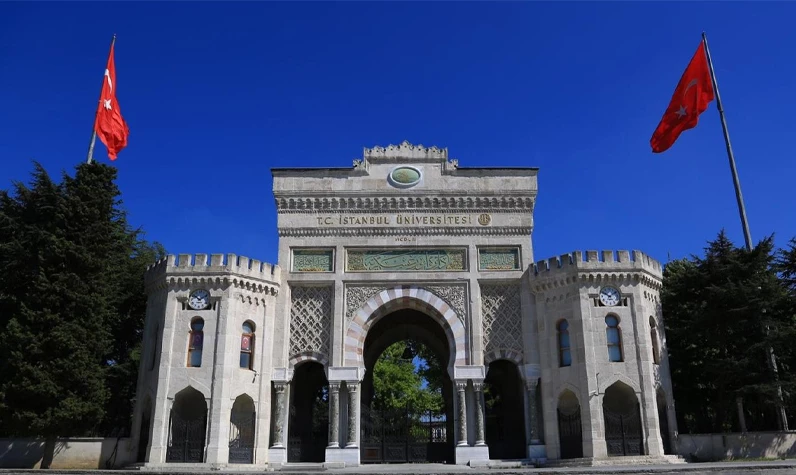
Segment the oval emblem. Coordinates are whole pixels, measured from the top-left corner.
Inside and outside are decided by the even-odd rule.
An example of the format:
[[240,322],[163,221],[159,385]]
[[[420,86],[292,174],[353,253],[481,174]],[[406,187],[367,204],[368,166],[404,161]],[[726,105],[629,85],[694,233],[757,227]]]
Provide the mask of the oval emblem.
[[395,168],[391,171],[388,177],[390,182],[394,186],[404,188],[416,185],[420,180],[422,176],[420,171],[416,168],[408,166],[403,166]]

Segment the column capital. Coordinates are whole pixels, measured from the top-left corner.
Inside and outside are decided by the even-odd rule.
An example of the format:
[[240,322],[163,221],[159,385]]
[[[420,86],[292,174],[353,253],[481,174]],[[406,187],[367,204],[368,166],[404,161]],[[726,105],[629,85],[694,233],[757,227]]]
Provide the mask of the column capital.
[[484,380],[472,380],[473,386],[475,392],[481,392],[483,389],[484,384]]
[[467,384],[468,384],[468,380],[456,380],[455,383],[457,390],[461,392],[466,390]]
[[329,390],[332,392],[339,392],[339,391],[341,387],[341,382],[335,381],[330,381],[329,384]]
[[289,383],[288,381],[273,381],[274,388],[277,393],[284,393],[285,390]]
[[358,391],[359,385],[359,381],[345,381],[347,389],[349,392],[354,393]]
[[535,391],[538,387],[539,381],[536,377],[532,379],[528,379],[525,381],[526,389],[529,391]]

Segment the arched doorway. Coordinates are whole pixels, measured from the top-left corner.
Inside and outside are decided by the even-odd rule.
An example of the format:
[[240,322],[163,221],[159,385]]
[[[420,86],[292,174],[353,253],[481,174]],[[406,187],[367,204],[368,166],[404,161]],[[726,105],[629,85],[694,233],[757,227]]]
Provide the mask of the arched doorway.
[[288,462],[325,462],[325,450],[328,444],[329,409],[328,402],[328,383],[323,365],[313,361],[306,361],[296,366],[291,384],[291,397],[288,432]]
[[484,384],[485,424],[485,437],[489,450],[489,458],[494,460],[499,459],[524,459],[526,455],[524,393],[522,380],[516,364],[510,361],[501,359],[494,361],[489,364]]
[[607,388],[603,397],[603,410],[605,422],[605,439],[609,456],[620,456],[643,455],[643,442],[639,403],[633,389],[619,380]]
[[575,394],[569,390],[564,390],[559,397],[557,408],[560,454],[560,459],[583,458],[582,426],[581,423],[581,412],[579,402]]
[[669,426],[666,397],[663,391],[659,389],[656,395],[656,401],[658,414],[660,433],[663,445],[664,454],[672,454],[671,440]]
[[236,463],[249,464],[253,463],[256,416],[254,403],[251,397],[243,393],[235,399],[230,415],[229,463]]
[[[453,442],[454,427],[453,408],[453,386],[447,371],[450,355],[448,339],[440,324],[423,312],[415,309],[400,309],[386,315],[369,328],[364,343],[363,359],[365,366],[365,377],[362,383],[361,414],[361,459],[363,463],[404,462],[452,462],[454,457]],[[417,378],[409,374],[412,370],[425,371],[423,395],[418,396]]]
[[140,427],[136,461],[140,463],[146,462],[147,451],[149,443],[151,427],[151,419],[152,407],[151,398],[147,397],[143,405],[143,409],[141,415],[141,422]]
[[176,394],[170,416],[170,435],[166,458],[166,462],[185,463],[202,463],[204,459],[204,453],[207,418],[207,406],[205,397],[197,390],[189,386]]

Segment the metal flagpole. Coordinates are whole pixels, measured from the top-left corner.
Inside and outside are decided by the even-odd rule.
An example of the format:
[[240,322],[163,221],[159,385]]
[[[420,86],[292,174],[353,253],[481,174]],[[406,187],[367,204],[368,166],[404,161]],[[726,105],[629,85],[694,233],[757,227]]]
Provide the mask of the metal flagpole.
[[[96,139],[96,120],[99,110],[99,100],[97,106],[95,110],[95,120],[92,126],[92,134],[88,150],[87,157],[87,163],[90,164],[93,160],[93,153],[95,145]],[[116,38],[116,34],[114,34],[111,43],[110,48],[113,48]],[[101,92],[105,81],[105,77],[103,74],[103,85],[101,88]],[[102,99],[101,94],[100,96],[100,102]]]
[[[745,243],[747,251],[752,251],[752,242],[743,199],[740,184],[730,140],[723,108],[716,79],[707,39],[705,32],[703,32],[702,37],[714,91],[716,100],[717,107],[720,117],[731,171],[734,185],[737,202],[744,234]],[[773,373],[777,388],[778,403],[777,405],[778,417],[780,424],[782,430],[788,430],[788,423],[787,416],[784,405],[784,399],[781,385],[779,383],[778,371],[777,367],[776,358],[772,347],[768,346],[767,351],[768,355],[767,362]],[[769,329],[766,325],[765,330],[767,335]]]

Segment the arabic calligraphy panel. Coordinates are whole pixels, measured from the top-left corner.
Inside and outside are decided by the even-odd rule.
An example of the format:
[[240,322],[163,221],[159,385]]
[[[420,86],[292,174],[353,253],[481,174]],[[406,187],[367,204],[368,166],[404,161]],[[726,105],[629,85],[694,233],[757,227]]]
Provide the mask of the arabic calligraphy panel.
[[293,249],[292,272],[333,272],[334,268],[334,254],[333,249]]
[[518,247],[512,248],[483,248],[479,249],[479,270],[484,271],[511,270],[520,270],[521,265],[520,260],[520,252]]
[[453,249],[413,249],[409,250],[397,249],[353,249],[347,250],[346,270],[350,272],[389,272],[412,271],[467,271],[466,248],[455,248]]

